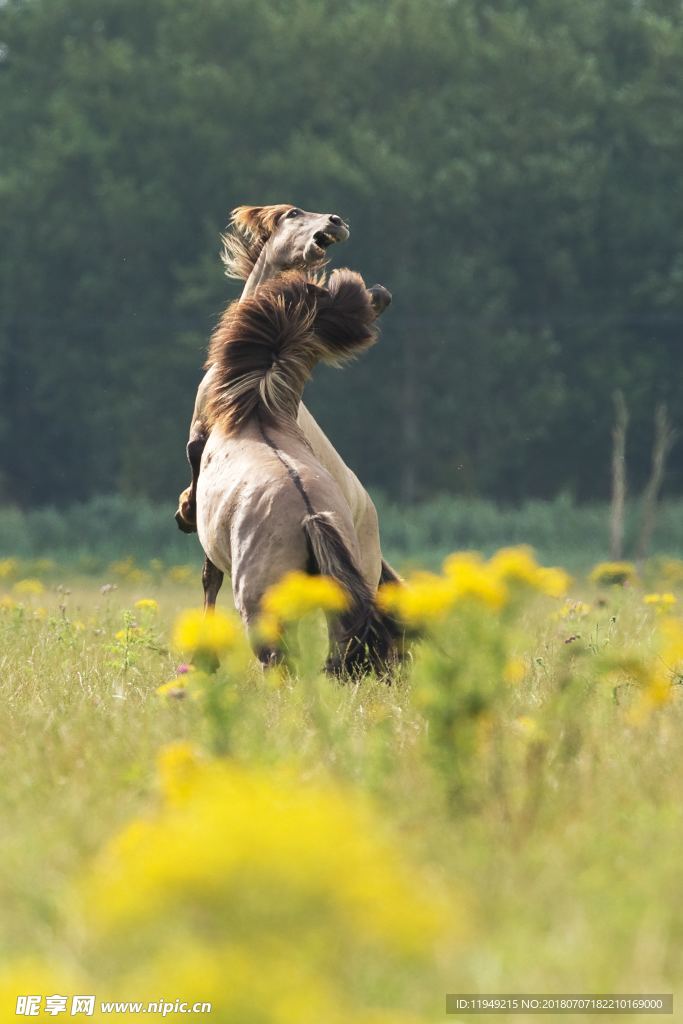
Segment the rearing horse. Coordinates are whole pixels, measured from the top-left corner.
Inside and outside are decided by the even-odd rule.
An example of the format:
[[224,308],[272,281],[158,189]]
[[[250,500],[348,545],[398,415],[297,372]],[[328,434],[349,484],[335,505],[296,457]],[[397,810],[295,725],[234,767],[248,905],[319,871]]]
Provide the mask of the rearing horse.
[[[338,215],[306,212],[288,203],[270,206],[244,206],[233,210],[229,232],[223,237],[224,247],[223,258],[227,275],[246,281],[241,299],[253,297],[262,286],[290,269],[315,269],[324,264],[329,247],[349,238],[348,227]],[[377,514],[372,500],[356,476],[344,462],[302,402],[298,411],[298,423],[317,458],[335,479],[350,507],[360,547],[359,567],[374,592],[380,583],[398,579],[397,575],[382,557]],[[214,371],[210,356],[206,366],[207,372],[198,390],[187,449],[188,458],[192,469],[192,483],[180,496],[176,520],[182,531],[191,532],[196,528],[196,493],[203,449],[212,427],[208,398],[214,381]],[[220,588],[222,576],[219,570],[207,560],[204,569],[205,586],[214,600]]]
[[380,285],[368,290],[359,274],[343,270],[334,272],[326,286],[294,271],[261,286],[253,296],[230,305],[213,335],[208,359],[213,368],[208,404],[213,426],[203,453],[197,487],[197,529],[204,552],[217,569],[231,574],[234,599],[259,658],[267,663],[280,655],[275,647],[262,647],[255,633],[264,592],[290,570],[327,574],[341,584],[349,601],[348,609],[330,621],[330,669],[341,670],[383,666],[392,645],[391,631],[374,606],[374,591],[359,568],[360,548],[351,509],[338,483],[316,456],[296,420],[304,386],[318,360],[338,366],[373,344],[377,336],[375,320],[392,298]]

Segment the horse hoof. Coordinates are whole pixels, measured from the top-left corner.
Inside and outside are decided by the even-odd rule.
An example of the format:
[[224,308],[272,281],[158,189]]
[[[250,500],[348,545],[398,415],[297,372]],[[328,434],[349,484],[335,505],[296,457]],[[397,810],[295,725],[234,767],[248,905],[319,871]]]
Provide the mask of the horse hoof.
[[174,517],[179,529],[184,533],[189,534],[197,532],[196,524],[189,522],[183,515],[182,511],[179,508],[176,512]]

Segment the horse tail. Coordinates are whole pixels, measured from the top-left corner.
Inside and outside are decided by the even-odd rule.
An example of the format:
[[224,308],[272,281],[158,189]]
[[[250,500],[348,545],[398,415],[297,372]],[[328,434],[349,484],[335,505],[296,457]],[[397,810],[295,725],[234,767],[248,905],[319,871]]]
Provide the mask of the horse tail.
[[231,304],[212,336],[207,364],[215,369],[208,401],[210,419],[232,433],[257,411],[264,422],[296,417],[304,386],[317,362],[321,360],[338,366],[376,341],[376,309],[360,275],[345,269],[332,274],[328,286],[309,280],[303,273],[289,273],[261,286],[253,297]]
[[343,538],[333,523],[331,512],[309,514],[303,521],[303,527],[309,546],[312,562],[316,572],[331,577],[342,587],[349,601],[348,608],[338,617],[341,630],[338,653],[331,654],[327,669],[337,672],[385,671],[393,655],[394,636],[387,622],[376,606],[373,593],[361,574]]

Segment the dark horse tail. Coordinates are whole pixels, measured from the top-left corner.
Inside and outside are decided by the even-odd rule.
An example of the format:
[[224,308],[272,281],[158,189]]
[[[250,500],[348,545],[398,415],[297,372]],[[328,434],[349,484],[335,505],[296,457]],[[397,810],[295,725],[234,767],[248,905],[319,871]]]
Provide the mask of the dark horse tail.
[[395,645],[395,635],[385,617],[377,608],[373,593],[360,572],[344,540],[332,521],[332,514],[324,512],[308,515],[303,521],[303,526],[316,572],[330,577],[340,584],[348,597],[348,608],[339,616],[340,634],[337,652],[331,652],[327,667],[329,671],[356,673],[369,670],[384,672],[392,658]]

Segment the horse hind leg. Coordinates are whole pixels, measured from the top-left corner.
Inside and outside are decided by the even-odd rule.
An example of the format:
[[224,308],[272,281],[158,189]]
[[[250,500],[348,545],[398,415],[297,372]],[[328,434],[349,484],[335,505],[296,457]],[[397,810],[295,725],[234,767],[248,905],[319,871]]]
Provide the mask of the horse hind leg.
[[276,641],[265,640],[261,632],[259,619],[260,615],[256,613],[252,615],[244,615],[243,619],[249,641],[254,654],[262,669],[273,668],[285,663],[285,654],[283,648]]

